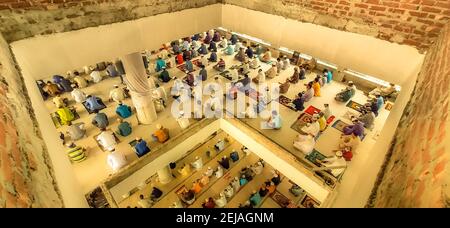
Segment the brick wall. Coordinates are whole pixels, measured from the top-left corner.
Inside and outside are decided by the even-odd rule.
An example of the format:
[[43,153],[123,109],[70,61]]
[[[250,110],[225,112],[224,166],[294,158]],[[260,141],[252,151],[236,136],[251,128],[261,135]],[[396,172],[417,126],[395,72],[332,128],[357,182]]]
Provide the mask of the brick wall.
[[450,207],[450,123],[449,119],[450,81],[450,23],[445,26],[441,35],[427,53],[424,63],[411,99],[405,110],[396,133],[396,137],[392,146],[368,204],[369,207]]
[[37,35],[69,31],[90,27],[135,19],[148,16],[164,13],[178,11],[185,9],[205,6],[219,2],[218,0],[26,0],[0,0],[0,31],[8,42],[10,42]]
[[21,77],[18,73],[7,43],[0,34],[0,208],[5,207],[62,207],[63,203],[57,189],[52,173],[45,146],[36,123],[29,99]]
[[368,35],[393,42],[415,46],[422,50],[429,48],[433,41],[438,35],[441,29],[450,17],[450,0],[244,0],[225,0],[222,2],[293,19],[322,25],[337,29]]

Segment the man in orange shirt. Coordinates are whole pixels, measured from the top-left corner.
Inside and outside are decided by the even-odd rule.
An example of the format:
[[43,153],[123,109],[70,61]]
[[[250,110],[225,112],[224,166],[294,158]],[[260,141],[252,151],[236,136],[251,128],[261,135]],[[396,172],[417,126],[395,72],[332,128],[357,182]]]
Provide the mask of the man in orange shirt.
[[159,142],[162,143],[166,142],[170,137],[169,135],[169,131],[168,129],[163,127],[161,124],[157,124],[156,127],[157,129],[152,136],[154,140]]

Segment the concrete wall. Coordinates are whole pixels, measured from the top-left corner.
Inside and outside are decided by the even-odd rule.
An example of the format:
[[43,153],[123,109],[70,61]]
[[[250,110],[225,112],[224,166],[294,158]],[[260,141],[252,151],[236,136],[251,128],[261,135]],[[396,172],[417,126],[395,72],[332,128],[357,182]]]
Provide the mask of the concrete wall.
[[43,141],[26,91],[23,85],[22,79],[17,70],[13,57],[10,52],[9,46],[0,34],[0,112],[1,116],[0,121],[0,208],[5,207],[63,207],[63,201],[58,189],[57,185],[54,181],[54,175],[48,155],[46,147]]
[[400,122],[393,145],[386,161],[385,167],[381,173],[368,206],[373,207],[450,207],[450,136],[449,132],[450,128],[449,118],[450,82],[450,25],[448,23],[437,41],[428,52],[412,96]]
[[215,5],[152,16],[130,21],[88,28],[80,30],[49,35],[35,37],[18,41],[11,43],[12,48],[20,66],[24,76],[36,79],[48,78],[55,74],[60,74],[64,75],[69,70],[78,69],[84,66],[107,60],[113,60],[118,57],[135,52],[139,52],[146,49],[151,50],[157,49],[164,43],[213,28],[220,26],[221,5],[215,3]]
[[450,18],[450,2],[447,0],[411,0],[407,1],[383,0],[224,0],[223,2],[227,4],[231,4],[300,21],[321,25],[336,29],[372,36],[381,39],[402,44],[413,45],[421,50],[425,50],[432,44],[434,39],[438,36],[440,30]]
[[29,0],[25,1],[21,0],[4,0],[0,2],[0,32],[2,32],[8,42],[14,41],[34,36],[64,32],[113,23],[127,21],[159,14],[172,12],[209,5],[219,2],[218,0],[116,0]]
[[246,34],[262,39],[270,43],[276,47],[281,46],[295,50],[338,65],[343,68],[348,68],[354,70],[391,82],[401,85],[406,82],[416,71],[417,67],[421,65],[424,57],[414,47],[396,44],[385,41],[369,36],[346,32],[314,24],[302,22],[244,8],[232,5],[223,5],[222,10],[222,26],[227,29]]

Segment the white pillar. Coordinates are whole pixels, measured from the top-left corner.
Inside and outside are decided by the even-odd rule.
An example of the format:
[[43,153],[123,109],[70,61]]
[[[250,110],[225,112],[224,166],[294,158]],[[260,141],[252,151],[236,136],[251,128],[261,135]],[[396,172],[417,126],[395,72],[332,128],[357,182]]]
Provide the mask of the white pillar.
[[142,58],[140,53],[136,52],[136,53],[129,54],[123,57],[122,61],[126,74],[125,81],[130,91],[131,98],[134,106],[135,106],[138,119],[140,124],[150,124],[157,119],[156,110],[152,98],[152,86],[148,81],[146,72]]
[[166,184],[172,181],[173,177],[169,166],[166,166],[162,169],[157,171],[159,181],[163,184]]

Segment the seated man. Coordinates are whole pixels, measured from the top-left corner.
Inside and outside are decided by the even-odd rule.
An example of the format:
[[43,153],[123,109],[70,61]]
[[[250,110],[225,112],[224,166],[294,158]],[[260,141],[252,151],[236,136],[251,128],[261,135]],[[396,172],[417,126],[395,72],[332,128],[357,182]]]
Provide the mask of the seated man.
[[199,72],[199,79],[202,81],[206,81],[207,79],[208,73],[207,75],[207,70],[205,69],[205,65],[204,67],[202,64],[201,69]]
[[290,65],[290,61],[288,57],[287,56],[283,56],[282,60],[283,64],[282,66],[282,70],[286,70]]
[[245,52],[243,48],[241,48],[235,56],[235,59],[241,62],[243,62],[247,59],[246,58]]
[[390,84],[388,87],[378,87],[374,89],[370,92],[369,91],[369,95],[374,96],[377,94],[379,94],[384,97],[386,97],[396,92],[395,84],[391,83]]
[[318,122],[318,115],[316,114],[312,117],[311,123],[307,123],[306,125],[301,128],[301,131],[314,137],[316,137],[320,131],[320,124]]
[[354,85],[352,81],[349,81],[347,88],[342,91],[336,95],[335,99],[336,101],[345,102],[349,101],[354,95],[356,91]]
[[213,41],[216,42],[220,42],[221,41],[221,37],[218,31],[215,31],[213,37]]
[[67,133],[72,141],[76,141],[84,137],[86,132],[86,130],[84,127],[84,123],[80,122],[81,123],[72,124],[72,122],[70,121],[66,124],[68,125],[67,132]]
[[250,62],[249,64],[251,69],[256,69],[260,67],[260,63],[258,58],[255,56],[254,56]]
[[114,64],[110,63],[109,62],[106,68],[107,75],[111,77],[115,77],[119,76],[119,73],[115,67]]
[[194,71],[194,67],[191,61],[192,60],[187,59],[189,60],[186,60],[185,65],[185,70],[189,72],[193,72]]
[[270,62],[272,57],[271,58],[271,53],[268,49],[261,57],[260,55],[260,61],[266,63]]
[[217,62],[217,55],[216,51],[212,51],[209,58],[208,57],[208,61],[213,62]]
[[114,171],[112,172],[116,172],[126,165],[127,163],[126,157],[121,153],[114,150],[111,150],[107,157],[107,163],[111,168]]
[[304,110],[305,106],[304,108],[304,100],[297,94],[295,98],[292,102],[292,104],[294,108],[296,111],[300,111]]
[[109,101],[114,101],[118,103],[122,102],[126,98],[126,94],[124,90],[125,89],[119,88],[119,86],[118,85],[114,85],[114,88],[110,91],[109,96]]
[[86,94],[84,92],[77,88],[75,88],[71,93],[72,98],[78,103],[81,103],[85,101],[86,99]]
[[376,115],[375,117],[375,115],[370,108],[365,107],[362,111],[362,113],[357,119],[362,122],[367,129],[373,129],[373,127]]
[[199,54],[203,55],[207,55],[208,54],[208,50],[205,44],[203,43],[199,49],[198,50]]
[[166,67],[170,69],[171,68],[175,67],[176,65],[175,57],[174,59],[171,54],[168,54],[168,59],[166,61]]
[[100,71],[96,70],[95,70],[91,72],[90,75],[90,76],[92,80],[92,82],[97,83],[101,81],[102,80],[102,76]]
[[53,82],[47,81],[45,85],[44,87],[43,85],[43,91],[50,95],[51,96],[55,96],[61,93],[61,92],[56,84],[51,83]]
[[301,98],[302,98],[304,102],[307,102],[311,100],[314,95],[314,89],[312,87],[312,83],[308,83],[306,86],[306,91],[303,92]]
[[295,148],[299,150],[306,155],[309,155],[313,150],[316,142],[314,138],[314,137],[309,134],[299,134],[295,140],[294,139],[293,145]]
[[214,67],[213,65],[213,69],[214,69],[221,72],[225,71],[226,67],[226,63],[225,62],[221,57],[219,61]]
[[224,37],[222,37],[222,39],[220,43],[219,42],[219,47],[224,48],[226,48],[228,45],[228,40]]
[[88,110],[89,112],[93,112],[98,111],[105,108],[101,99],[93,95],[88,95],[86,100],[84,104],[85,104],[85,106]]
[[193,75],[193,74],[188,71],[186,71],[186,77],[184,78],[184,82],[190,86],[192,86],[190,87],[194,86],[194,83],[195,79]]
[[265,81],[266,76],[262,69],[260,69],[258,70],[258,74],[254,79],[253,77],[252,81],[257,84],[262,83],[266,82]]
[[176,60],[177,64],[180,65],[184,63],[183,55],[180,53],[178,55],[177,53]]
[[188,60],[192,59],[192,55],[191,51],[187,50],[186,49],[183,53],[183,58],[185,61]]
[[162,143],[166,142],[170,138],[169,134],[169,130],[168,129],[163,127],[161,124],[157,124],[156,127],[157,130],[152,134],[153,140]]
[[101,146],[102,146],[104,150],[111,151],[113,151],[115,148],[117,144],[115,136],[113,132],[109,130],[103,129],[102,129],[100,134],[96,137],[96,139]]
[[364,134],[364,128],[363,123],[358,120],[354,119],[356,120],[351,121],[353,122],[353,125],[349,125],[345,127],[344,126],[343,133],[345,135],[349,135],[353,134],[360,137],[361,138],[363,138]]
[[346,161],[345,160],[341,151],[337,151],[335,156],[329,157],[321,161],[322,160],[317,160],[318,162],[327,167],[331,168],[331,173],[334,175],[332,176],[338,177],[345,169],[347,165]]
[[121,103],[119,103],[118,107],[116,109],[116,114],[120,117],[124,119],[129,117],[133,114],[132,113],[131,107]]
[[271,79],[277,76],[277,67],[276,63],[273,63],[271,68],[270,69],[265,72],[267,73],[265,73],[267,78]]
[[141,157],[149,152],[150,152],[150,148],[147,146],[147,142],[146,141],[141,139],[142,138],[136,138],[137,143],[136,143],[135,147],[135,151],[138,157]]
[[52,99],[53,103],[55,104],[56,108],[60,108],[66,106],[67,106],[67,98],[63,98],[59,95],[58,95]]
[[98,113],[100,112],[96,110],[94,113],[96,113],[96,114],[92,121],[92,124],[100,129],[106,129],[106,128],[109,124],[108,118],[106,114],[104,113]]
[[213,40],[212,42],[211,40],[210,45],[208,49],[209,51],[213,52],[217,52],[217,46],[215,42]]
[[79,88],[84,88],[88,86],[88,83],[85,78],[79,75],[76,75],[73,79],[74,82],[76,87]]
[[53,82],[57,84],[59,87],[61,91],[66,92],[71,92],[73,89],[71,85],[72,83],[67,79],[59,75],[54,75],[53,78]]
[[159,80],[165,83],[169,82],[171,79],[171,78],[168,71],[167,71],[165,67],[161,69],[163,69],[163,70],[158,77]]
[[156,62],[156,70],[155,68],[156,72],[158,72],[160,71],[164,68],[166,68],[166,62],[160,57],[159,56]]
[[265,126],[263,126],[263,128],[268,129],[280,129],[282,126],[282,121],[281,117],[278,113],[277,111],[273,110],[272,113],[271,117],[269,119],[265,124]]
[[294,70],[294,72],[292,76],[288,79],[290,83],[294,84],[298,83],[298,82],[300,78],[299,68],[297,67],[295,67]]
[[245,52],[248,58],[252,59],[254,56],[253,49],[249,46],[248,46]]
[[234,52],[234,48],[233,45],[229,43],[225,50],[224,49],[224,54],[227,55],[233,55],[235,51]]
[[118,124],[118,129],[116,131],[117,134],[121,136],[125,137],[131,134],[132,133],[132,129],[130,123],[127,122],[120,118],[118,118],[119,126]]
[[238,80],[239,78],[239,74],[237,70],[238,69],[230,69],[229,74],[228,72],[227,76],[232,82],[233,80],[233,82]]
[[87,150],[77,145],[76,144],[72,142],[66,146],[68,147],[67,153],[71,161],[71,162],[78,163],[83,161],[87,159],[87,156],[85,152]]
[[67,107],[58,108],[56,112],[60,120],[60,123],[63,125],[65,125],[76,118],[75,117],[74,113]]
[[348,148],[352,151],[355,152],[358,146],[361,142],[361,139],[355,135],[351,134],[353,135],[342,135],[341,138],[339,145],[339,149],[343,149]]
[[284,94],[288,92],[290,85],[290,83],[288,79],[285,79],[287,80],[284,83],[280,83],[279,88],[279,92],[280,94]]

